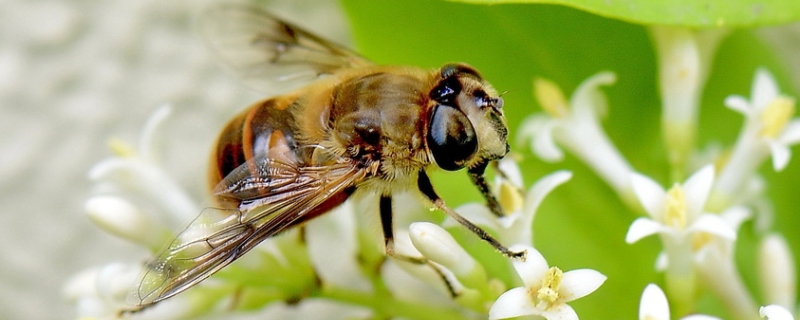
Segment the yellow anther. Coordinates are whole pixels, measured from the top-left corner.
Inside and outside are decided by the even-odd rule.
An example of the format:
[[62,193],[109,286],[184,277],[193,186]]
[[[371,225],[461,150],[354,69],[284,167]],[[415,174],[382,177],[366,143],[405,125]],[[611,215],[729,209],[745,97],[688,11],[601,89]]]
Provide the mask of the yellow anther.
[[685,193],[682,187],[677,183],[667,192],[666,209],[666,213],[664,219],[665,224],[682,230],[686,225],[687,216],[686,207]]
[[785,96],[779,96],[770,102],[765,108],[761,116],[762,126],[761,135],[766,138],[773,139],[777,137],[783,131],[785,126],[791,119],[795,112],[795,102],[793,98]]
[[560,88],[554,82],[541,78],[536,78],[534,81],[534,95],[536,99],[542,107],[550,116],[559,118],[567,115],[569,107],[566,99]]
[[563,275],[563,271],[556,267],[552,267],[548,269],[542,282],[542,286],[537,292],[537,298],[541,301],[551,304],[555,303],[559,297],[559,292],[558,292]]
[[124,141],[115,137],[113,137],[108,140],[108,145],[112,153],[117,156],[122,158],[126,158],[135,156],[137,152],[133,147]]
[[691,240],[692,240],[692,251],[695,252],[699,251],[702,248],[708,244],[713,240],[713,236],[710,234],[706,232],[697,232],[695,233],[694,233]]
[[504,212],[508,214],[521,210],[524,201],[523,196],[519,189],[513,185],[509,182],[504,180],[499,185],[499,195],[498,200]]

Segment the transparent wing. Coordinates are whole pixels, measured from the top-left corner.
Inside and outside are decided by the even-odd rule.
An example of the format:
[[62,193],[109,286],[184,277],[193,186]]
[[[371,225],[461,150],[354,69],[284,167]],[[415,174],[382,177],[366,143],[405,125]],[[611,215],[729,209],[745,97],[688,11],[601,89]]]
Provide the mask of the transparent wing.
[[330,42],[280,19],[257,7],[243,4],[223,4],[208,8],[198,19],[197,26],[206,43],[221,59],[234,74],[241,78],[244,84],[260,92],[271,94],[282,93],[306,84],[322,75],[331,74],[338,70],[370,65],[371,63],[357,54],[339,45]]
[[145,307],[175,295],[200,282],[231,263],[253,248],[262,241],[319,212],[344,201],[350,188],[366,176],[366,171],[344,162],[322,167],[302,167],[270,158],[258,158],[247,162],[236,169],[217,186],[215,197],[223,208],[207,208],[173,241],[169,248],[153,261],[147,264],[139,286],[133,295],[140,307]]

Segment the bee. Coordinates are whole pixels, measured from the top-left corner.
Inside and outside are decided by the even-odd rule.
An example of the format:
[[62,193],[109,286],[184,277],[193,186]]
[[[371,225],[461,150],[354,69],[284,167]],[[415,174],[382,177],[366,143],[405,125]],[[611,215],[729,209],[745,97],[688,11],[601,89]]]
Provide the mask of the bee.
[[357,190],[378,194],[386,255],[403,258],[394,252],[392,217],[392,193],[404,191],[418,192],[436,208],[442,210],[508,257],[523,258],[524,252],[512,252],[484,231],[448,207],[434,190],[427,172],[437,168],[449,171],[465,169],[493,212],[499,216],[503,214],[483,175],[488,165],[509,153],[507,124],[503,112],[503,100],[477,70],[465,64],[449,64],[434,70],[403,66],[378,66],[353,52],[279,19],[261,9],[244,5],[225,5],[211,8],[199,19],[199,27],[207,43],[244,83],[263,91],[276,87],[292,87],[292,91],[257,102],[237,115],[225,126],[213,147],[209,168],[209,183],[214,207],[205,209],[194,222],[177,236],[168,249],[147,265],[135,295],[141,309],[187,290],[233,262],[266,239],[304,223],[340,205]]

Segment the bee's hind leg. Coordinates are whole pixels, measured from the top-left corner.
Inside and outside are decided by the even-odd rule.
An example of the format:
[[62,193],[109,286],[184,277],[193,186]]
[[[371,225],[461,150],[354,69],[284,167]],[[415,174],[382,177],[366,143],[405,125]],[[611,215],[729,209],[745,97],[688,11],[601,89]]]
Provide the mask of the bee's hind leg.
[[421,265],[427,265],[433,269],[443,281],[452,298],[455,298],[459,296],[452,281],[448,278],[448,274],[438,265],[423,257],[414,257],[397,253],[395,251],[394,246],[393,223],[393,215],[392,200],[391,196],[381,196],[379,204],[380,213],[382,228],[384,236],[385,251],[387,256],[398,260]]

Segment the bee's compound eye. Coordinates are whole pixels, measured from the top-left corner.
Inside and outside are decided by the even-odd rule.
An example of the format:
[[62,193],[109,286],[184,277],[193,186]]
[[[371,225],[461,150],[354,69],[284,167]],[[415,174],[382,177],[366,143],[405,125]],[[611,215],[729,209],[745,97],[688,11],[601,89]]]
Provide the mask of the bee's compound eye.
[[427,137],[427,142],[436,163],[440,167],[445,170],[454,171],[465,167],[469,159],[473,156],[477,149],[477,138],[473,127],[466,115],[458,109],[445,105],[437,105],[433,113],[430,123],[429,131]]

